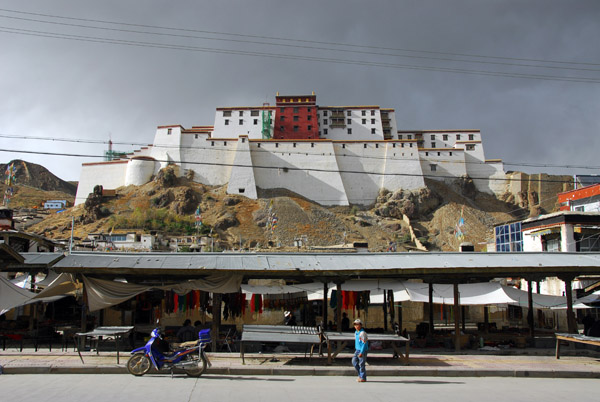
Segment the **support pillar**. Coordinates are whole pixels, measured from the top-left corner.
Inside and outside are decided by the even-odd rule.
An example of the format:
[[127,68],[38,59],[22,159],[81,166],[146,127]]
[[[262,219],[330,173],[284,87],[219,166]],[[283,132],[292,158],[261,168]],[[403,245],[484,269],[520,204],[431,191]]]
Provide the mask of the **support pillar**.
[[222,293],[213,293],[212,314],[211,336],[212,340],[212,351],[217,352],[221,320]]
[[337,331],[341,331],[342,323],[342,313],[343,303],[342,294],[341,281],[336,284],[337,295],[336,293],[337,299],[337,308],[336,321]]
[[529,334],[532,339],[533,345],[535,348],[535,324],[534,317],[533,294],[533,288],[532,290],[533,281],[527,279],[528,289],[528,309],[527,320],[529,328]]
[[455,351],[461,351],[460,340],[461,340],[460,319],[461,313],[460,315],[461,308],[460,310],[459,290],[458,283],[454,283],[454,310],[455,344]]
[[429,307],[429,328],[428,335],[433,338],[434,330],[434,323],[433,302],[433,284],[429,282],[428,287],[428,291],[429,301],[428,299]]
[[573,278],[569,277],[570,278],[561,278],[565,283],[565,290],[567,302],[567,316],[568,332],[574,334],[578,333],[573,308],[572,286],[572,282]]
[[322,313],[323,329],[324,331],[328,329],[327,324],[328,326],[328,283],[324,281],[323,296],[323,315]]
[[384,332],[387,332],[388,328],[388,321],[387,323],[388,315],[388,307],[387,292],[385,289],[383,292],[383,316]]

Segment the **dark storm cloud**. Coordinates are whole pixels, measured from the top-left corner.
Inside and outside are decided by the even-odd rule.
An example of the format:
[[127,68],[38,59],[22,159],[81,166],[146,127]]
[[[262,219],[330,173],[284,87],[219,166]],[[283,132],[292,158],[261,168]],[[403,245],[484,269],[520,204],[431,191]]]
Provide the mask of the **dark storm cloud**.
[[[376,104],[396,109],[399,129],[481,129],[487,158],[501,158],[508,162],[595,166],[599,140],[600,81],[599,3],[595,1],[524,0],[454,1],[222,1],[214,2],[182,1],[32,1],[1,1],[0,8],[42,14],[196,30],[361,45],[343,47],[345,52],[331,50],[340,46],[169,30],[159,32],[236,40],[231,42],[72,27],[64,23],[158,32],[154,29],[61,19],[0,11],[0,29],[13,28],[12,33],[0,32],[3,60],[0,66],[0,133],[28,137],[98,139],[142,143],[151,143],[156,125],[181,124],[185,127],[212,124],[217,106],[257,105],[274,101],[275,92],[305,94],[315,90],[320,105]],[[481,75],[252,56],[99,43],[16,34],[14,28],[101,38],[285,55],[394,64],[555,77],[588,77],[597,82],[576,82]],[[102,155],[105,146],[0,138],[0,148]],[[89,158],[39,156],[2,152],[1,161],[19,158],[42,164],[64,179],[78,180],[81,162],[94,161]],[[457,54],[488,56],[473,59],[484,63],[459,63]],[[294,48],[243,42],[264,41],[291,44]],[[58,22],[53,24],[4,18],[8,16]],[[538,66],[575,67],[581,70],[550,69]],[[580,169],[568,173],[600,173],[596,170]],[[507,170],[534,170],[517,166],[506,166]],[[383,56],[379,53],[394,53],[412,57]],[[397,52],[388,49],[416,50],[425,52]],[[118,145],[119,150],[132,150],[134,146]],[[548,63],[543,61],[559,61],[591,64]],[[525,63],[539,67],[514,66]]]

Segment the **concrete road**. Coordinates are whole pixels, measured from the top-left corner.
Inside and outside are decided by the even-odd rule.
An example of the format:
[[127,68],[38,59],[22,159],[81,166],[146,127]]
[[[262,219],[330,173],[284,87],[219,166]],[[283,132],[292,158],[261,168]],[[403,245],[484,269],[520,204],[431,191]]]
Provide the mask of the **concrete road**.
[[309,401],[404,401],[485,402],[546,401],[597,400],[600,380],[582,379],[497,378],[387,377],[373,377],[366,383],[357,383],[354,378],[337,376],[327,377],[240,376],[206,375],[197,379],[184,376],[148,375],[140,378],[127,375],[0,375],[0,401],[30,401],[34,402],[53,401],[100,401],[105,402],[128,401],[207,401],[211,402],[234,401],[261,401],[284,402]]

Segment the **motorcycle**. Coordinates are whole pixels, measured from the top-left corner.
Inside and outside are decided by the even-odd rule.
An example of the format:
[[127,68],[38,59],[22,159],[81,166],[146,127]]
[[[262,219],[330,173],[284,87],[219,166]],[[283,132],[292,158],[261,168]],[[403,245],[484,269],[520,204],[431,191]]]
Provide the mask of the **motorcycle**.
[[130,374],[137,376],[142,376],[150,371],[153,366],[157,371],[169,369],[173,375],[173,369],[183,369],[188,376],[195,377],[201,376],[211,364],[205,352],[206,345],[211,342],[210,329],[198,331],[199,339],[196,341],[185,342],[181,344],[175,350],[171,350],[169,343],[163,339],[159,326],[151,332],[151,336],[145,346],[133,350],[127,364],[127,368]]

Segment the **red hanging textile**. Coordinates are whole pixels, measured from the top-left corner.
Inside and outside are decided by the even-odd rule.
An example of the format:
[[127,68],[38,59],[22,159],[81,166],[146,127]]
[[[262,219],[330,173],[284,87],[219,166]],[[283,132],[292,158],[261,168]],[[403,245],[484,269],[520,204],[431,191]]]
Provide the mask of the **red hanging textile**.
[[256,303],[255,298],[256,300],[256,294],[252,294],[250,305],[250,312],[253,313],[255,312],[255,307]]
[[240,297],[241,297],[241,303],[242,315],[244,315],[246,310],[246,294],[244,293],[242,293]]
[[179,310],[179,296],[175,293],[173,293],[173,311],[176,312]]

